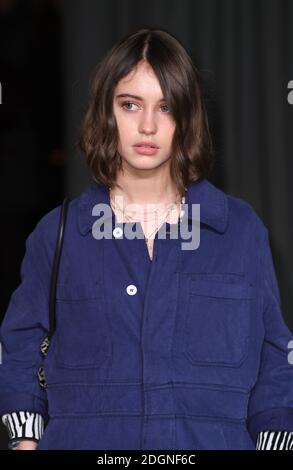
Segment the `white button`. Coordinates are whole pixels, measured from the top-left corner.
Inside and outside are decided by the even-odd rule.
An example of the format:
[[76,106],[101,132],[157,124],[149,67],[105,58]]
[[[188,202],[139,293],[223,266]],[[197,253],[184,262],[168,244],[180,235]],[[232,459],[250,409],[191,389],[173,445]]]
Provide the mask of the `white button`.
[[118,227],[114,228],[113,232],[113,236],[116,238],[120,238],[122,236],[123,232],[122,228],[121,227]]
[[134,285],[128,285],[126,289],[126,290],[129,296],[130,295],[135,295],[137,291],[137,287]]

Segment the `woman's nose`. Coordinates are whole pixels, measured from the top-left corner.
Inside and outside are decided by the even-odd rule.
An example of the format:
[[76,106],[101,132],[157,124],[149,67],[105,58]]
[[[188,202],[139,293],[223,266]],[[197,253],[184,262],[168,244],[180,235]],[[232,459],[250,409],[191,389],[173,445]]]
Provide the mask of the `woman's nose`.
[[153,133],[157,131],[157,124],[155,114],[152,110],[145,110],[141,115],[140,121],[139,124],[139,131],[143,133]]

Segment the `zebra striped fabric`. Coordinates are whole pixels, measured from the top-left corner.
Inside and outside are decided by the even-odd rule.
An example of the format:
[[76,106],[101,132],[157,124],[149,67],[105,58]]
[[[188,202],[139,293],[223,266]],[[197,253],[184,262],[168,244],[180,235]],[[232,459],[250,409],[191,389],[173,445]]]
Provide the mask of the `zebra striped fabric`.
[[[17,447],[17,441],[20,439],[29,439],[40,440],[44,430],[44,419],[40,414],[20,411],[21,412],[15,412],[3,415],[2,420],[7,429],[11,443],[10,448],[13,449]],[[256,445],[256,450],[293,450],[293,432],[283,431],[276,432],[272,431],[264,431],[259,433]],[[14,440],[15,446],[12,444]]]
[[281,431],[277,432],[269,431],[259,432],[256,447],[257,450],[293,450],[293,432]]
[[38,413],[26,412],[21,411],[19,412],[15,412],[8,414],[2,415],[2,423],[6,426],[10,439],[20,439],[22,438],[39,440],[43,434],[44,428],[44,420],[42,416]]

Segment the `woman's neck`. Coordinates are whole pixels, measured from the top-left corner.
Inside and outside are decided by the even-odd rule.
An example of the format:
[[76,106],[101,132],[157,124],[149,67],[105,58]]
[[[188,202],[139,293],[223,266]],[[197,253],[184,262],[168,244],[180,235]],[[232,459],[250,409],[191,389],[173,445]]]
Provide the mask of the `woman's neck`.
[[123,205],[136,204],[143,206],[150,204],[154,205],[159,204],[169,204],[175,201],[179,194],[178,190],[175,184],[170,178],[150,179],[130,179],[120,177],[112,189],[111,187],[111,197],[113,198],[119,196],[123,198]]

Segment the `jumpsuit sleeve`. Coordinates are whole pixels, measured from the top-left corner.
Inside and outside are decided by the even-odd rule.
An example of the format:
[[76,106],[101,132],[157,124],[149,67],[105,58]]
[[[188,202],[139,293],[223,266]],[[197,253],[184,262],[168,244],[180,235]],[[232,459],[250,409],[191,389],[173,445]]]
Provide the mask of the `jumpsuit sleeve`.
[[45,246],[41,236],[38,224],[33,232],[27,237],[24,257],[21,264],[21,282],[12,294],[0,330],[0,342],[2,360],[0,366],[0,415],[16,412],[25,411],[31,413],[37,413],[47,419],[47,399],[46,390],[41,388],[39,384],[37,372],[42,363],[43,358],[40,352],[40,345],[47,335],[49,326],[49,282],[50,264]]
[[280,295],[270,247],[268,229],[263,225],[263,233],[261,237],[260,252],[261,263],[260,268],[261,308],[264,330],[264,337],[262,346],[258,376],[250,395],[248,406],[247,426],[253,440],[256,444],[258,433],[268,430],[273,431],[293,432],[293,365],[289,359],[289,348],[293,337],[292,333],[285,324],[282,313]]

